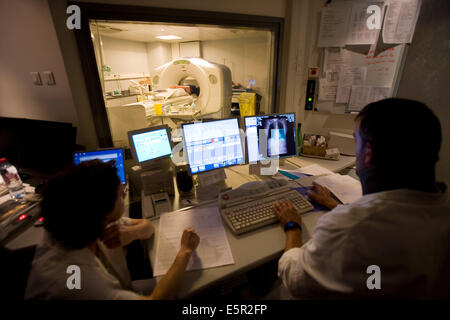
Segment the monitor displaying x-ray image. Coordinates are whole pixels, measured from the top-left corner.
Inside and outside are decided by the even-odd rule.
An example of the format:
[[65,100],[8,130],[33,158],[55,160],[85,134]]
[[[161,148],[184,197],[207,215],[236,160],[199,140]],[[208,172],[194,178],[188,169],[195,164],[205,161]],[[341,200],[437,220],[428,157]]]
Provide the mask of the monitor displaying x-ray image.
[[245,122],[248,157],[248,161],[252,163],[253,162],[262,161],[275,158],[283,158],[293,156],[297,154],[295,127],[295,113],[289,113],[287,114],[266,115],[245,117],[244,123]]

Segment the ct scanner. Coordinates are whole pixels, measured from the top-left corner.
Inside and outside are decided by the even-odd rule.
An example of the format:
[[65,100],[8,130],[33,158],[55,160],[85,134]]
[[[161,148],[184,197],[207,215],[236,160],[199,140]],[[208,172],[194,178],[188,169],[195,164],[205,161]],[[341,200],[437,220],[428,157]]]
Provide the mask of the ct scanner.
[[[225,118],[230,116],[231,110],[232,88],[231,72],[229,68],[223,65],[212,63],[200,58],[178,58],[155,69],[150,73],[152,77],[152,90],[153,94],[157,90],[165,90],[169,88],[173,85],[177,85],[184,79],[188,77],[194,78],[197,82],[200,88],[200,93],[196,101],[194,100],[196,110],[200,112],[200,118],[206,117],[211,118]],[[161,121],[162,119],[155,115],[153,101],[140,102],[106,107],[113,143],[115,147],[128,147],[128,131],[139,129],[155,125],[155,121]],[[177,127],[171,120],[177,118],[191,121],[196,119],[195,115],[171,114],[160,116],[165,118],[164,122],[172,126]],[[191,103],[193,98],[184,96],[172,99],[177,100],[189,98]]]
[[198,98],[195,102],[196,108],[200,110],[202,115],[214,118],[218,118],[229,117],[231,110],[232,88],[231,71],[227,66],[210,62],[200,58],[178,58],[153,70],[150,74],[152,81],[152,90],[164,90],[168,88],[172,85],[178,85],[181,81],[187,77],[191,77],[197,80],[200,88],[200,94]]

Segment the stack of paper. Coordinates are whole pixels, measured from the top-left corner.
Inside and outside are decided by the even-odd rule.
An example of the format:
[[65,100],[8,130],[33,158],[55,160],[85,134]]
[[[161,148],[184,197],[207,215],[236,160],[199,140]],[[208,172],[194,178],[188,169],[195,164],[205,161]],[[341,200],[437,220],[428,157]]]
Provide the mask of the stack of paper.
[[362,196],[362,187],[360,182],[353,178],[347,175],[334,174],[330,175],[322,176],[314,180],[317,184],[325,187],[331,191],[343,204],[348,204],[354,202]]
[[184,229],[189,226],[192,226],[201,239],[199,245],[188,263],[187,270],[191,270],[202,269],[226,265],[234,264],[234,260],[232,254],[219,211],[217,207],[209,207],[197,209],[167,213],[161,215],[158,230],[158,241],[156,253],[156,259],[154,271],[154,276],[160,276],[166,274],[173,262],[180,247],[180,240]]

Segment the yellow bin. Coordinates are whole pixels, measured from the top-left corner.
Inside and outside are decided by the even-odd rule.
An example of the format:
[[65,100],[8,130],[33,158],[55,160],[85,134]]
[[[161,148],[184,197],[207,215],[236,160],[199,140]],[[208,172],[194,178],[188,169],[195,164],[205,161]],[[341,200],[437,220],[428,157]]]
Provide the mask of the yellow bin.
[[155,114],[158,115],[162,115],[162,104],[160,103],[156,103],[154,104]]
[[244,92],[238,97],[240,113],[241,117],[255,115],[255,93]]

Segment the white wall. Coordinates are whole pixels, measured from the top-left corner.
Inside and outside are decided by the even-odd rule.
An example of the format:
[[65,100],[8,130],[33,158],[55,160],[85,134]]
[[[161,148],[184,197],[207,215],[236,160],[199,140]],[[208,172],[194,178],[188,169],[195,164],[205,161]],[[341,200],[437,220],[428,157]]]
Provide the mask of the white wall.
[[103,50],[105,59],[104,63],[111,67],[111,74],[124,74],[148,72],[149,70],[148,66],[147,47],[146,43],[135,41],[124,40],[105,36],[100,36],[103,43]]
[[[79,125],[77,115],[60,49],[52,20],[46,0],[24,0],[18,1],[0,0],[0,27],[1,33],[0,46],[0,116],[9,117],[21,117],[33,119],[66,122],[71,122],[75,127]],[[32,82],[30,71],[39,71],[43,80],[43,71],[52,71],[56,81],[56,86],[49,86],[45,84],[36,87]],[[78,143],[83,143],[83,137],[78,130]]]
[[268,96],[269,92],[268,88],[269,82],[268,80],[270,68],[269,51],[269,44],[266,36],[261,37],[240,39],[221,40],[201,41],[201,45],[202,57],[206,60],[225,65],[230,68],[233,82],[238,83],[246,87],[250,79],[256,79],[256,84],[255,91],[263,96],[261,103],[261,111],[268,112]]
[[[109,37],[105,36],[101,36],[104,60],[103,63],[111,68],[110,75],[118,75],[141,74],[149,72],[147,49],[147,44],[142,42],[132,41]],[[115,90],[128,90],[130,84],[130,80],[105,81],[105,92],[109,92]],[[134,79],[135,83],[139,81],[139,79]]]
[[160,66],[171,61],[172,59],[172,47],[170,43],[158,42],[147,43],[147,51],[148,67],[150,72],[155,68]]

